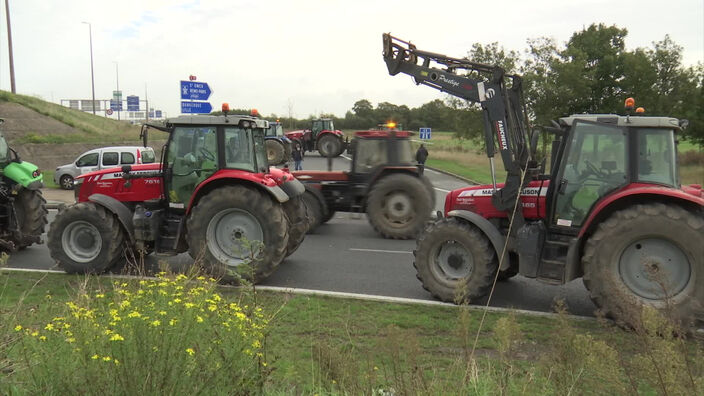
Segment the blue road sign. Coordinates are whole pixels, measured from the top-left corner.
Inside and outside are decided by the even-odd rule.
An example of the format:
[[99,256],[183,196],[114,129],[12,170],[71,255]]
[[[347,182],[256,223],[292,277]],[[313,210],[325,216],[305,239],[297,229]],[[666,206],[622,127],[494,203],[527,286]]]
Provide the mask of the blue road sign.
[[111,99],[110,102],[110,109],[114,111],[122,111],[122,101],[117,101],[113,99]]
[[180,81],[181,90],[181,99],[186,100],[202,100],[204,101],[208,99],[212,92],[207,83],[203,82],[189,81]]
[[426,140],[431,139],[431,128],[427,127],[423,128],[420,128],[419,131],[419,135],[420,139]]
[[162,111],[160,110],[156,110],[155,113],[155,117],[158,118],[162,118]]
[[127,111],[132,111],[134,112],[139,111],[139,97],[134,95],[132,95],[126,97],[127,105]]
[[206,102],[181,102],[181,113],[187,113],[206,114],[212,112],[212,107],[210,103]]

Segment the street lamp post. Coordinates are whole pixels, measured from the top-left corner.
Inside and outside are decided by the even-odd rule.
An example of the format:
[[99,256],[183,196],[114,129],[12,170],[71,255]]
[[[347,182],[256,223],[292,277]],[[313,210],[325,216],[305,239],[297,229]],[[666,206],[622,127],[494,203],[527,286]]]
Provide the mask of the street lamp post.
[[94,116],[96,114],[95,103],[94,79],[93,57],[92,44],[92,28],[90,23],[88,22],[81,22],[88,25],[89,27],[89,38],[90,48],[91,70],[91,76],[92,98],[92,108]]
[[119,101],[118,101],[117,105],[118,121],[120,120],[120,110],[122,106],[122,97],[121,93],[119,89],[119,77],[118,64],[117,60],[112,62],[115,63],[116,69],[116,81],[117,93]]

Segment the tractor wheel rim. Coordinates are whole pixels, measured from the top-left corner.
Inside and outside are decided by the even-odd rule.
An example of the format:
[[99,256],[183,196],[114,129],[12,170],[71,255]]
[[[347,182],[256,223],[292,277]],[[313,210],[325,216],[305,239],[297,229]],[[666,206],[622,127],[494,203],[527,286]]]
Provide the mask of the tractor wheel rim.
[[67,189],[71,188],[73,186],[73,182],[72,178],[67,177],[63,177],[61,181],[64,188]]
[[690,282],[692,271],[692,267],[685,253],[675,244],[669,240],[658,238],[639,239],[632,243],[622,252],[619,262],[619,273],[622,280],[627,287],[639,297],[652,300],[660,300],[675,297],[685,289]]
[[448,280],[459,280],[470,276],[474,269],[474,262],[473,257],[469,251],[460,243],[456,241],[445,241],[438,248],[434,256],[436,265],[434,267],[437,271],[436,275]]
[[401,192],[394,192],[386,196],[384,202],[382,203],[384,216],[391,222],[400,225],[406,225],[413,217],[414,212],[411,198],[408,194]]
[[62,249],[70,259],[76,262],[83,263],[90,262],[99,256],[102,246],[102,238],[97,228],[91,223],[84,221],[75,221],[68,225],[64,230],[62,234]]
[[236,267],[246,262],[262,248],[258,244],[264,240],[262,226],[255,216],[244,210],[232,208],[224,210],[215,215],[209,223],[206,234],[207,246],[212,255],[219,261],[231,267]]

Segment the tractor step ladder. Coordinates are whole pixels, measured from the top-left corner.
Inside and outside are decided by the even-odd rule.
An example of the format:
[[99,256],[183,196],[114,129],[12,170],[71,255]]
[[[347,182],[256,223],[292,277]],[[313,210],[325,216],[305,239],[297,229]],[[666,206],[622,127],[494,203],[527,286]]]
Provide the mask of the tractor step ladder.
[[549,239],[545,241],[539,265],[537,277],[540,280],[544,282],[556,284],[561,284],[565,273],[567,251],[569,247],[569,242],[560,240],[551,240]]

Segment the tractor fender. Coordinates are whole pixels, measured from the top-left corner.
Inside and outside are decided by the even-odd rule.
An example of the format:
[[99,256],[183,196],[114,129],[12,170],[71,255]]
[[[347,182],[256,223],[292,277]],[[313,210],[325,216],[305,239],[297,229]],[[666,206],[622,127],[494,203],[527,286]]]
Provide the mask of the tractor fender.
[[[481,230],[490,241],[498,257],[500,258],[503,251],[506,240],[505,236],[488,220],[481,216],[473,212],[465,210],[453,210],[448,212],[447,217],[459,217],[469,222]],[[505,259],[502,264],[499,270],[507,270],[510,266],[510,260]]]
[[298,179],[292,178],[283,183],[280,188],[286,193],[289,198],[292,198],[300,195],[304,193],[305,189],[304,185]]
[[135,242],[134,233],[134,229],[132,221],[132,212],[126,205],[112,197],[102,194],[93,194],[88,197],[89,201],[100,205],[110,212],[116,215],[128,235],[129,239],[132,244]]

